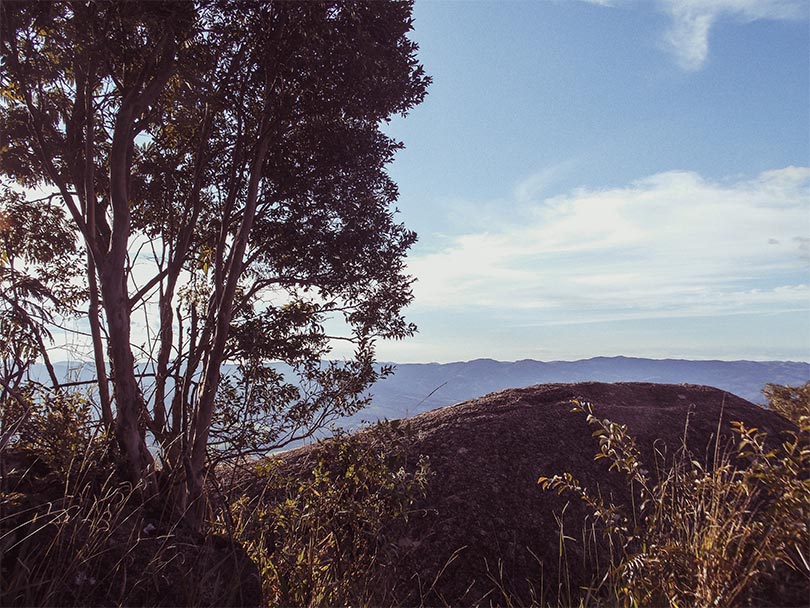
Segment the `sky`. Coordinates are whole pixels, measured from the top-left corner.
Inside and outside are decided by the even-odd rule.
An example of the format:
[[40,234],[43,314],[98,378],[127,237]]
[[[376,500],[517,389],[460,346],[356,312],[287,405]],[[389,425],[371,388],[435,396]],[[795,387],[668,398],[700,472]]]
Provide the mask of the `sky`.
[[400,188],[399,219],[420,235],[407,261],[416,299],[406,314],[420,329],[415,338],[378,345],[380,359],[401,362],[457,361],[477,358],[563,360],[615,355],[704,359],[810,360],[810,1],[801,0],[555,0],[476,2],[416,1],[412,38],[420,44],[419,58],[433,79],[426,101],[403,119],[392,120],[386,131],[406,144],[389,170]]

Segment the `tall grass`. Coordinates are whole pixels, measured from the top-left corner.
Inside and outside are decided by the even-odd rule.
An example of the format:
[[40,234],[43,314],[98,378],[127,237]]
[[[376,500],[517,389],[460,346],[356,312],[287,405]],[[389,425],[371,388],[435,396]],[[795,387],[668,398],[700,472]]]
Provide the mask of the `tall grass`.
[[[121,481],[117,470],[114,444],[97,429],[84,397],[74,394],[51,394],[44,400],[32,401],[12,440],[0,452],[0,606],[174,605],[217,606],[239,596],[239,578],[219,576],[225,558],[232,573],[236,570],[234,561],[210,537],[200,536],[183,529],[180,521],[165,521],[141,488]],[[7,410],[2,413],[8,417],[17,413]]]
[[642,462],[638,448],[626,427],[595,417],[590,403],[575,402],[574,410],[584,414],[600,443],[596,459],[608,459],[611,469],[623,475],[630,489],[631,505],[614,504],[580,484],[570,473],[538,480],[543,489],[572,494],[582,500],[599,523],[609,551],[609,564],[594,574],[594,583],[584,590],[590,602],[627,606],[731,606],[765,601],[767,592],[777,592],[781,597],[802,597],[810,580],[807,547],[807,522],[810,511],[810,450],[808,446],[810,418],[801,416],[799,429],[775,448],[771,448],[764,433],[738,422],[732,424],[737,443],[735,448],[723,449],[717,438],[711,462],[703,464],[683,447],[670,464],[658,459],[655,480]]
[[[377,606],[401,603],[396,594],[406,574],[397,569],[421,541],[409,535],[408,520],[415,502],[426,493],[430,473],[427,461],[417,456],[409,426],[387,423],[361,436],[345,436],[319,445],[297,460],[263,460],[250,465],[251,473],[226,486],[205,536],[193,534],[176,521],[164,521],[138,488],[118,481],[113,444],[93,429],[84,400],[65,395],[30,412],[13,441],[0,450],[0,606],[62,605],[160,605]],[[628,504],[612,503],[568,474],[538,480],[543,489],[575,496],[589,507],[589,520],[575,523],[566,511],[556,514],[559,530],[558,573],[538,562],[538,575],[530,598],[532,605],[555,606],[709,606],[762,605],[772,596],[776,601],[805,600],[810,584],[807,525],[810,506],[810,415],[792,400],[785,409],[795,415],[799,428],[780,442],[740,423],[733,424],[735,443],[725,447],[719,440],[706,463],[683,448],[667,459],[661,453],[647,466],[626,427],[595,417],[591,404],[577,401],[573,407],[587,418],[599,443],[597,459],[606,459],[627,485]],[[522,605],[509,591],[509,575],[497,561],[491,569],[493,591],[480,602],[508,606]],[[579,542],[593,581],[581,589],[566,574],[572,559],[567,547]],[[422,597],[440,597],[440,571]],[[465,559],[460,550],[450,560]]]
[[139,488],[119,480],[113,442],[97,431],[86,399],[74,393],[50,395],[44,400],[32,400],[24,413],[10,403],[1,414],[16,428],[13,437],[0,451],[0,606],[173,605],[196,606],[245,605],[319,606],[341,604],[364,605],[396,602],[392,595],[395,558],[408,549],[404,528],[413,500],[423,495],[429,475],[426,459],[409,459],[409,427],[396,423],[382,424],[362,437],[342,436],[318,445],[297,470],[285,469],[278,460],[266,459],[252,465],[251,483],[225,489],[203,536],[183,527],[182,519],[165,519],[169,514]]

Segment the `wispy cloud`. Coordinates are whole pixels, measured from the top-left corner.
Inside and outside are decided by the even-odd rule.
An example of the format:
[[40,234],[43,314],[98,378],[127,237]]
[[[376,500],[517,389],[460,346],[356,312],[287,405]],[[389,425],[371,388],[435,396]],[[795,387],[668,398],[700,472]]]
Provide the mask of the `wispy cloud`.
[[[714,24],[721,19],[732,19],[744,22],[760,20],[807,20],[810,14],[806,0],[655,0],[654,4],[671,18],[670,25],[664,34],[663,43],[673,54],[680,67],[688,71],[698,70],[704,65],[708,57],[710,32]],[[604,6],[626,6],[647,4],[636,0],[581,0],[589,3]]]
[[665,36],[665,42],[674,54],[679,65],[685,70],[692,71],[700,69],[704,64],[708,56],[710,31],[715,22],[723,18],[731,18],[747,22],[758,20],[779,20],[808,18],[808,8],[805,0],[660,0],[660,3],[673,20]]
[[[789,167],[763,173],[755,178],[724,182],[709,181],[692,172],[674,171],[653,175],[624,187],[603,190],[579,189],[562,196],[530,201],[513,201],[524,209],[521,223],[456,236],[444,250],[410,259],[409,269],[419,280],[416,286],[416,305],[421,308],[514,310],[530,309],[549,322],[665,317],[670,316],[715,315],[810,309],[810,264],[806,256],[810,231],[810,167]],[[519,184],[515,195],[524,191]]]
[[520,182],[514,189],[514,195],[518,202],[528,202],[535,199],[544,194],[562,178],[571,173],[578,163],[574,159],[560,162],[540,170]]

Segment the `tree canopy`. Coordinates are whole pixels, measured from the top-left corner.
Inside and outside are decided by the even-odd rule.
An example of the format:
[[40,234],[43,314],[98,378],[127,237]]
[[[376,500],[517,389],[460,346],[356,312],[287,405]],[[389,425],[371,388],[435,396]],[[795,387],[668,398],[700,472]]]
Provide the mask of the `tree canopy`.
[[[69,316],[86,329],[97,380],[97,397],[102,423],[115,435],[130,480],[151,483],[157,468],[173,479],[175,504],[180,508],[200,497],[212,459],[280,445],[364,404],[363,392],[375,380],[374,347],[377,338],[405,338],[415,331],[401,313],[413,297],[403,258],[416,236],[395,219],[396,187],[385,168],[402,144],[382,132],[383,123],[421,103],[429,83],[408,33],[412,26],[410,2],[280,2],[261,0],[114,2],[2,2],[0,8],[0,145],[3,308],[0,312],[5,372],[2,396],[10,400],[32,360],[48,356],[49,326]],[[335,339],[355,346],[352,360],[326,363]],[[238,374],[222,374],[226,361],[238,365]],[[148,444],[150,436],[157,446],[157,464]],[[285,362],[287,374],[270,362]],[[62,381],[51,373],[52,390]]]

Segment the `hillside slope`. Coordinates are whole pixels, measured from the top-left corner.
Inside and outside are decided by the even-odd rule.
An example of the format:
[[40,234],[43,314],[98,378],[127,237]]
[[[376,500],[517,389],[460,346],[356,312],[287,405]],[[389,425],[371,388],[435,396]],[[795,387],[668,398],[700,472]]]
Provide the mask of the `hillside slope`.
[[[718,389],[703,386],[638,383],[592,383],[550,384],[500,392],[467,402],[420,414],[406,421],[413,435],[412,453],[428,455],[434,475],[427,496],[410,520],[407,534],[397,542],[399,559],[395,567],[400,586],[397,595],[410,603],[462,605],[488,604],[495,581],[514,596],[528,603],[531,593],[556,593],[559,561],[560,529],[556,516],[565,510],[566,553],[569,564],[567,578],[575,586],[586,582],[581,571],[583,544],[580,539],[585,513],[580,503],[538,489],[537,478],[569,471],[590,489],[600,488],[604,495],[626,500],[626,486],[621,476],[608,472],[608,462],[592,458],[599,447],[581,413],[571,413],[571,400],[577,398],[592,402],[597,416],[627,425],[649,464],[653,446],[671,453],[680,447],[686,429],[687,444],[699,460],[707,460],[719,424],[728,438],[729,421],[741,420],[766,432],[774,439],[792,426],[778,415]],[[306,455],[308,447],[286,454],[291,464]]]

